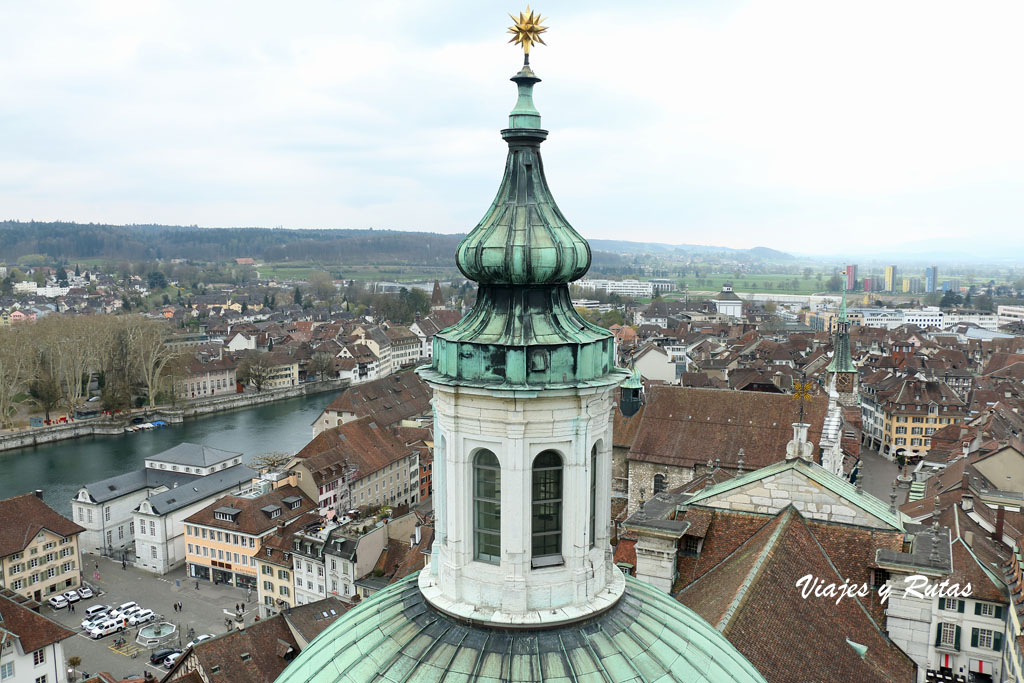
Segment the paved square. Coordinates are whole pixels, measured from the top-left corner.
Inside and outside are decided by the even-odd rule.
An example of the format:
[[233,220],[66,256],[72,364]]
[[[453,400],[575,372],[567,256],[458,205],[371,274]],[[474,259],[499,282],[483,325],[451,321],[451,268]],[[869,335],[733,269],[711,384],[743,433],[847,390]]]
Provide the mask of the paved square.
[[[107,671],[119,678],[131,674],[141,675],[147,668],[159,678],[167,669],[149,664],[150,653],[161,647],[179,647],[188,642],[190,628],[197,635],[206,633],[216,635],[228,632],[225,610],[235,613],[236,605],[244,604],[244,624],[250,625],[259,612],[254,591],[248,603],[246,590],[200,581],[198,591],[195,580],[187,579],[184,566],[162,577],[136,569],[130,565],[123,569],[120,562],[86,553],[83,557],[83,578],[88,585],[103,592],[94,598],[77,603],[73,614],[69,609],[53,610],[46,604],[42,609],[43,614],[76,631],[79,635],[65,642],[64,649],[66,657],[78,656],[83,661],[78,670],[88,672]],[[123,634],[127,642],[121,649],[114,646],[117,634],[94,640],[82,633],[80,624],[85,618],[85,610],[96,603],[115,606],[133,600],[142,607],[151,609],[163,618],[154,622],[165,621],[175,625],[175,631],[165,644],[150,648],[137,643],[138,627],[128,627]],[[182,613],[175,612],[172,605],[179,600],[183,605]]]

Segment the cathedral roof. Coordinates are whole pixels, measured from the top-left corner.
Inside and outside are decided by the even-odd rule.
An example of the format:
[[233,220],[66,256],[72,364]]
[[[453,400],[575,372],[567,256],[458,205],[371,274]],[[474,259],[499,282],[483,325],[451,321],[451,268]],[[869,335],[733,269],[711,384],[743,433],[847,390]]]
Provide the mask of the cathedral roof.
[[432,608],[423,598],[414,574],[375,595],[341,617],[308,646],[280,676],[276,683],[305,683],[317,681],[358,682],[376,680],[447,680],[449,676],[463,680],[559,683],[573,681],[617,682],[621,681],[764,682],[764,678],[719,632],[689,609],[648,584],[629,578],[624,596],[614,607],[588,620],[543,630],[489,628],[457,620]]

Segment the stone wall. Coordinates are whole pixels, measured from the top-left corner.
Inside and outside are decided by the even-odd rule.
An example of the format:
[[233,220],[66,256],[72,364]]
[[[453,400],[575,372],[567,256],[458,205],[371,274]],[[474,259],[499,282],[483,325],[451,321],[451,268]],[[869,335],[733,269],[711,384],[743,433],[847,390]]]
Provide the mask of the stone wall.
[[739,511],[775,514],[791,504],[807,518],[851,524],[874,528],[890,528],[888,524],[871,515],[815,481],[791,469],[789,469],[702,501],[702,505]]
[[255,406],[309,394],[340,390],[349,384],[347,380],[328,380],[319,382],[312,382],[285,389],[218,397],[192,403],[181,408],[163,407],[151,410],[136,411],[116,420],[96,418],[81,420],[72,423],[22,429],[0,435],[0,451],[43,444],[86,436],[95,436],[123,434],[125,426],[130,423],[130,418],[141,417],[146,421],[162,420],[170,424],[181,423],[185,417],[195,417],[230,410]]
[[642,500],[649,500],[654,494],[654,477],[659,474],[666,475],[666,491],[670,491],[692,481],[694,477],[694,469],[687,467],[679,467],[633,460],[628,462],[628,515],[632,515],[639,506]]

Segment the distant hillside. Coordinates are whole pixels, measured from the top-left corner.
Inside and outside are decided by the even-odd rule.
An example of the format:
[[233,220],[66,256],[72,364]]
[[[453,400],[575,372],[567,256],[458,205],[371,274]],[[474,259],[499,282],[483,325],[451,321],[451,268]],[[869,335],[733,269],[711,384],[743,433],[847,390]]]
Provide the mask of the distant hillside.
[[[278,263],[289,261],[330,265],[399,265],[454,266],[455,249],[464,235],[380,230],[234,228],[201,228],[194,226],[83,224],[68,222],[28,222],[4,221],[0,224],[0,259],[13,263],[24,255],[39,254],[55,260],[96,259],[127,261],[181,258],[198,261],[226,261],[250,256],[258,261]],[[622,254],[665,254],[680,253],[727,254],[764,260],[792,260],[789,254],[763,247],[746,250],[696,245],[681,245],[591,239],[594,267],[614,267],[627,264]]]
[[663,243],[637,242],[614,240],[590,239],[592,248],[615,253],[636,254],[646,253],[651,254],[670,254],[675,253],[698,254],[726,254],[736,256],[748,256],[763,260],[776,261],[790,261],[796,258],[788,253],[765,247],[757,247],[750,249],[738,249],[720,246],[685,244],[676,245]]

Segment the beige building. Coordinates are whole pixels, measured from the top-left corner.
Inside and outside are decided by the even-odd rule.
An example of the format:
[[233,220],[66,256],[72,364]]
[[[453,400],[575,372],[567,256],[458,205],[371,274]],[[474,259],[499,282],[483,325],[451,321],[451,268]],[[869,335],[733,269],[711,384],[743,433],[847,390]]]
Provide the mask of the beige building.
[[256,563],[258,588],[258,600],[260,604],[260,615],[264,618],[269,618],[295,605],[292,568],[292,549],[294,535],[306,525],[319,520],[319,515],[312,512],[300,516],[287,523],[278,524],[273,534],[263,537],[259,550],[254,557]]
[[0,501],[0,584],[21,595],[37,601],[44,601],[52,594],[72,589],[81,585],[81,564],[78,537],[84,528],[57,513],[42,500],[40,491]]

